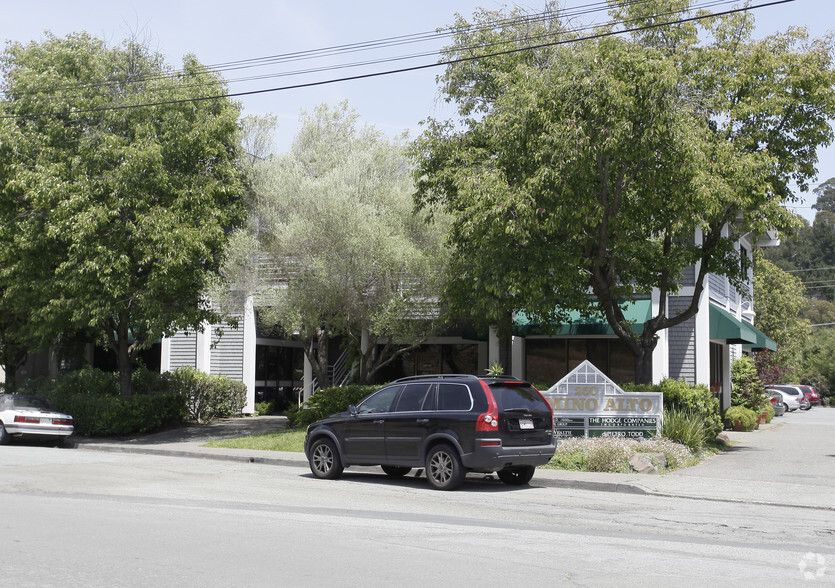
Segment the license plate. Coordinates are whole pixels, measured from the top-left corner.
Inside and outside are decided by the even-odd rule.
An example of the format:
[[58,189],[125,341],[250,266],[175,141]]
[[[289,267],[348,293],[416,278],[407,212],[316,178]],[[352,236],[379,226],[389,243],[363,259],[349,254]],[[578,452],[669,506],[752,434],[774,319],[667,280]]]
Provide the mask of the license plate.
[[50,425],[53,423],[53,419],[52,418],[42,417],[40,419],[40,424],[46,424]]
[[519,422],[519,426],[520,430],[529,430],[534,429],[534,425],[532,420],[530,419],[520,419]]

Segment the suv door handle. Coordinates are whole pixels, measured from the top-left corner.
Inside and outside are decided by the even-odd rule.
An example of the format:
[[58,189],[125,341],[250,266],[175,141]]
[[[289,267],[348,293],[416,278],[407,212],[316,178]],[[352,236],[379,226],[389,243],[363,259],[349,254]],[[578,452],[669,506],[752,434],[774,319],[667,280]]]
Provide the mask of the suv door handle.
[[416,420],[417,424],[427,424],[429,421],[429,419],[427,418],[421,418]]
[[385,423],[384,419],[373,420],[373,424],[380,425]]

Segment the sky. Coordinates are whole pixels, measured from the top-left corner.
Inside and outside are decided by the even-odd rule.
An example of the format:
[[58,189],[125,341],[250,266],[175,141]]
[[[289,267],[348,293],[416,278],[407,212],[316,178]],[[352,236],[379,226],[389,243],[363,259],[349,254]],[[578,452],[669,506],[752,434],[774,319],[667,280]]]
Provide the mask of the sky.
[[[30,0],[23,2],[6,0],[0,22],[0,40],[25,43],[41,40],[47,30],[60,37],[84,30],[115,45],[132,33],[147,41],[175,67],[181,66],[183,56],[192,52],[202,64],[213,65],[435,31],[454,22],[456,12],[469,19],[477,7],[495,10],[515,3],[492,0],[310,0],[222,0]],[[290,145],[302,110],[310,112],[320,103],[336,104],[346,99],[364,121],[393,137],[406,129],[413,138],[420,132],[420,122],[428,117],[447,118],[454,114],[439,96],[435,80],[441,68],[430,69],[304,88],[266,92],[239,98],[245,114],[275,113],[278,117],[277,150],[284,150]],[[250,92],[377,71],[434,63],[434,55],[417,59],[383,64],[361,69],[347,69],[290,77],[265,77],[290,69],[318,67],[335,63],[317,61],[224,71],[231,92]],[[832,0],[796,0],[787,3],[755,9],[758,37],[793,26],[806,26],[812,36],[819,37],[835,26]],[[346,62],[437,51],[443,43],[436,40],[340,57]],[[819,150],[818,179],[812,186],[835,176],[835,146]],[[794,209],[810,221],[814,218],[814,194],[807,193]],[[562,0],[566,10],[599,6],[599,0]],[[542,11],[545,0],[528,0],[516,3],[531,11]],[[262,76],[246,82],[237,78]],[[771,0],[753,0],[755,6]]]

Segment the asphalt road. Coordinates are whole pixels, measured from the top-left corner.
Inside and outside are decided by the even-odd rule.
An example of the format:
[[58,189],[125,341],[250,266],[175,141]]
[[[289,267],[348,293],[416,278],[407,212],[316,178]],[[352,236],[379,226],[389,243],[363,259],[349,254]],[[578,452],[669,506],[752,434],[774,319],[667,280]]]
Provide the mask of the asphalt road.
[[[804,495],[774,496],[769,504],[729,495],[743,487],[800,488],[818,496],[831,492],[835,410],[812,409],[750,434],[734,450],[674,476],[679,494],[657,492],[670,476],[646,476],[627,492],[598,476],[587,485],[551,484],[572,481],[558,473],[535,477],[530,488],[513,488],[473,475],[459,492],[444,493],[431,490],[423,479],[389,480],[372,469],[348,470],[341,481],[316,480],[299,459],[284,464],[244,460],[238,454],[189,454],[194,437],[180,443],[181,455],[165,455],[150,450],[170,450],[173,441],[143,443],[149,452],[110,449],[62,450],[48,447],[20,445],[0,448],[0,577],[11,586],[403,586],[447,585],[628,586],[802,585],[835,583],[835,514],[830,507],[804,505]],[[808,470],[800,457],[783,463],[783,444],[811,442]],[[720,495],[699,497],[692,494],[706,479]]]

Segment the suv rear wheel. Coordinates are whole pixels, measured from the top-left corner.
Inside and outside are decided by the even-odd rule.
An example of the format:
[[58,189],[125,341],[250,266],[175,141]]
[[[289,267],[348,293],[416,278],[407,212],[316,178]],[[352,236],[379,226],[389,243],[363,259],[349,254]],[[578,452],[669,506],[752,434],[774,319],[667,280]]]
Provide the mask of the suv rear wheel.
[[500,470],[497,473],[500,480],[505,484],[517,486],[527,484],[532,478],[535,472],[535,466],[519,466],[517,467],[511,467]]
[[448,444],[440,444],[432,448],[427,457],[425,465],[428,482],[435,488],[441,490],[452,490],[458,487],[463,483],[466,473],[460,458],[456,450]]
[[341,475],[344,469],[341,460],[334,444],[328,437],[315,440],[311,448],[309,462],[312,473],[317,477],[323,479],[336,479]]

